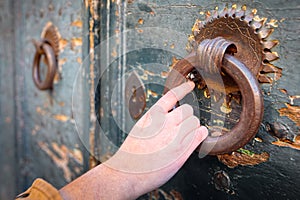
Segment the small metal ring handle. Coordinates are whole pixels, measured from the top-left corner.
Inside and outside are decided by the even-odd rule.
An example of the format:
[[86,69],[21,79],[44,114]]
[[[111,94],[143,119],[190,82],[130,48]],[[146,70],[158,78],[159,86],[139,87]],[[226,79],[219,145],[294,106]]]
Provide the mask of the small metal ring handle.
[[[250,70],[241,62],[232,55],[226,54],[228,49],[232,43],[225,40],[225,39],[219,37],[212,40],[205,40],[199,45],[198,52],[193,52],[184,59],[183,59],[176,64],[170,73],[166,81],[164,93],[166,93],[169,89],[180,85],[184,80],[188,73],[192,71],[194,67],[203,69],[210,73],[217,73],[216,67],[224,69],[226,73],[232,77],[238,85],[242,96],[242,111],[240,115],[240,119],[233,129],[229,132],[220,136],[215,137],[209,136],[205,139],[201,145],[201,152],[212,155],[228,153],[236,150],[248,143],[256,134],[261,123],[263,115],[263,98],[257,80]],[[199,47],[202,52],[207,52],[204,54],[199,54]]]
[[[33,68],[32,74],[34,82],[37,88],[41,90],[45,90],[52,89],[53,85],[53,81],[56,73],[57,67],[57,62],[55,54],[53,49],[50,44],[46,43],[48,42],[42,41],[44,42],[34,42],[36,48],[36,52],[34,57]],[[40,71],[40,61],[43,54],[45,57],[47,68],[47,72],[46,76],[44,80],[41,80]]]

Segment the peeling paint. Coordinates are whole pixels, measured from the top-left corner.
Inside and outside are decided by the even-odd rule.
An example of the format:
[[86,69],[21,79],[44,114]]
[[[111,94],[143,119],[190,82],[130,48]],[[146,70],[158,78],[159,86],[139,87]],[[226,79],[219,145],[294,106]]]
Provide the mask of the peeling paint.
[[65,38],[60,38],[59,41],[59,48],[60,52],[63,52],[68,43],[68,40],[64,39]]
[[293,149],[300,150],[300,135],[296,135],[298,136],[295,136],[294,141],[292,141],[288,139],[278,139],[277,141],[273,142],[272,143],[272,144],[282,147],[288,147]]
[[286,116],[294,122],[295,122],[297,126],[300,126],[300,106],[294,106],[288,103],[285,103],[286,107],[282,108],[278,110],[280,114],[280,116]]
[[83,24],[82,20],[76,20],[72,22],[71,25],[72,26],[79,27],[77,28],[82,28]]
[[82,60],[79,56],[76,60],[79,64],[82,64]]
[[38,142],[39,147],[52,159],[56,166],[62,169],[65,178],[68,183],[72,180],[72,175],[70,167],[68,166],[70,159],[71,158],[75,160],[78,164],[83,165],[83,156],[81,151],[77,149],[71,151],[64,145],[59,146],[56,142],[51,143],[51,147],[50,149],[49,145],[43,142]]
[[58,115],[54,115],[53,118],[59,121],[65,122],[69,120],[69,117],[65,115],[57,114]]
[[72,50],[76,48],[78,46],[82,46],[83,43],[82,38],[72,38],[71,41],[71,48]]
[[231,154],[227,154],[219,155],[217,156],[219,160],[220,161],[224,164],[230,168],[234,168],[240,165],[241,166],[248,166],[255,165],[268,161],[268,160],[270,156],[267,152],[264,152],[260,154],[251,153],[247,153],[243,152],[244,153],[236,152],[232,152]]
[[138,21],[138,23],[142,25],[143,23],[144,25],[144,21],[141,17]]
[[167,78],[167,77],[169,74],[169,72],[163,71],[161,73],[161,77],[163,78]]
[[166,200],[183,200],[183,198],[181,194],[177,191],[173,189],[172,190],[168,192],[161,189],[157,189],[149,193],[148,194],[149,199],[156,200],[162,199],[162,198]]
[[147,97],[148,99],[150,95],[151,96],[154,98],[158,98],[158,94],[155,92],[149,89],[147,91]]

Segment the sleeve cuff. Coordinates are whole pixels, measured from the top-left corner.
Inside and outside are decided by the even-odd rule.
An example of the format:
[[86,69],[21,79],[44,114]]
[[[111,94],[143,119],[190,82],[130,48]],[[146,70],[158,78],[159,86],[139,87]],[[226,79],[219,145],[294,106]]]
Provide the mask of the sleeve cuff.
[[63,200],[58,190],[50,184],[42,179],[39,178],[35,180],[32,185],[28,190],[21,194],[16,197],[16,200]]

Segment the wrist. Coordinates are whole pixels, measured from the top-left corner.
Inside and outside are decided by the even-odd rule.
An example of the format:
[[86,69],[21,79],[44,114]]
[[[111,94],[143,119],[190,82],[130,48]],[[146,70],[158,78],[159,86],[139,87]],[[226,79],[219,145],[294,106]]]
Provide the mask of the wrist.
[[114,199],[127,199],[129,200],[138,198],[141,194],[138,192],[137,187],[137,181],[135,176],[136,175],[127,173],[111,168],[104,163],[104,164],[99,165],[97,170],[99,171],[100,177],[101,179],[105,180],[106,184],[105,185],[109,187],[104,191],[109,193],[115,197]]

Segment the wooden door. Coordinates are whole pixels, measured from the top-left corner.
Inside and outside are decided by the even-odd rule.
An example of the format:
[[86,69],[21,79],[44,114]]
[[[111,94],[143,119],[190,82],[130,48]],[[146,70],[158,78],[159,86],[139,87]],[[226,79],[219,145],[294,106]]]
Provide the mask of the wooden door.
[[[103,160],[107,159],[122,142],[134,123],[126,105],[126,81],[134,70],[143,84],[146,95],[146,108],[144,112],[161,96],[168,73],[176,61],[187,55],[186,47],[194,24],[197,19],[204,20],[205,15],[213,15],[213,10],[218,9],[220,14],[224,7],[242,9],[247,9],[247,13],[254,12],[261,18],[267,18],[266,26],[273,26],[275,30],[268,40],[278,40],[280,45],[271,49],[279,55],[281,59],[271,62],[275,67],[275,73],[268,74],[269,79],[261,82],[270,82],[260,84],[264,98],[264,113],[263,121],[255,138],[244,147],[235,153],[221,156],[210,156],[200,159],[195,152],[179,172],[164,186],[140,198],[141,199],[294,199],[299,197],[299,182],[300,174],[298,168],[300,156],[299,151],[299,91],[299,46],[298,48],[300,27],[297,22],[299,2],[293,1],[285,2],[281,0],[271,1],[203,1],[199,0],[183,1],[160,1],[156,0],[140,1],[104,1],[99,4],[100,16],[98,20],[98,29],[95,34],[99,35],[97,43],[99,49],[99,58],[100,72],[96,95],[96,114],[106,139],[112,143],[100,139],[104,144],[95,149],[98,159]],[[196,89],[202,114],[200,116],[202,123],[209,126],[211,122],[205,91],[200,92]],[[238,112],[242,111],[237,107],[232,112],[237,114],[237,118],[225,115],[227,119],[238,120]]]
[[[58,188],[63,186],[80,175],[88,169],[88,163],[89,155],[82,143],[78,132],[82,126],[77,128],[72,109],[72,93],[75,97],[86,96],[88,89],[84,90],[80,87],[74,88],[75,78],[84,57],[88,52],[88,8],[83,1],[50,1],[0,1],[1,41],[1,136],[1,168],[0,199],[12,199],[19,193],[27,189],[37,177],[44,178]],[[60,52],[58,58],[58,68],[54,82],[53,90],[40,91],[34,84],[32,77],[32,68],[35,49],[31,39],[40,40],[42,31],[50,22],[56,27],[59,34],[59,44]],[[89,115],[81,115],[77,120],[84,120],[89,124]],[[83,105],[88,104],[88,97],[84,100],[80,99]]]
[[[27,188],[36,177],[44,178],[58,188],[66,184],[100,162],[110,157],[122,142],[135,121],[129,115],[124,91],[127,78],[134,70],[145,87],[147,110],[161,95],[169,71],[174,63],[188,54],[186,47],[195,19],[202,19],[207,11],[211,11],[218,7],[220,11],[226,6],[230,7],[235,3],[238,9],[245,4],[248,12],[256,8],[258,16],[267,18],[269,25],[277,26],[269,39],[277,39],[281,44],[271,50],[278,52],[280,59],[272,63],[279,68],[275,76],[271,74],[272,84],[261,84],[264,97],[265,113],[260,129],[255,138],[235,154],[255,161],[259,164],[244,162],[236,156],[207,156],[200,159],[196,151],[178,173],[164,186],[140,198],[147,199],[297,199],[299,195],[299,139],[299,97],[299,30],[298,1],[269,0],[265,1],[222,1],[184,0],[165,1],[153,0],[103,1],[99,0],[89,1],[41,1],[32,0],[28,1],[0,1],[1,38],[0,43],[0,90],[1,156],[0,199],[10,199]],[[49,21],[56,26],[60,36],[59,68],[52,92],[38,90],[32,80],[32,65],[35,49],[30,40],[40,38],[42,30]],[[205,102],[203,91],[198,91],[200,102]],[[200,121],[206,125],[211,121],[203,115]]]

